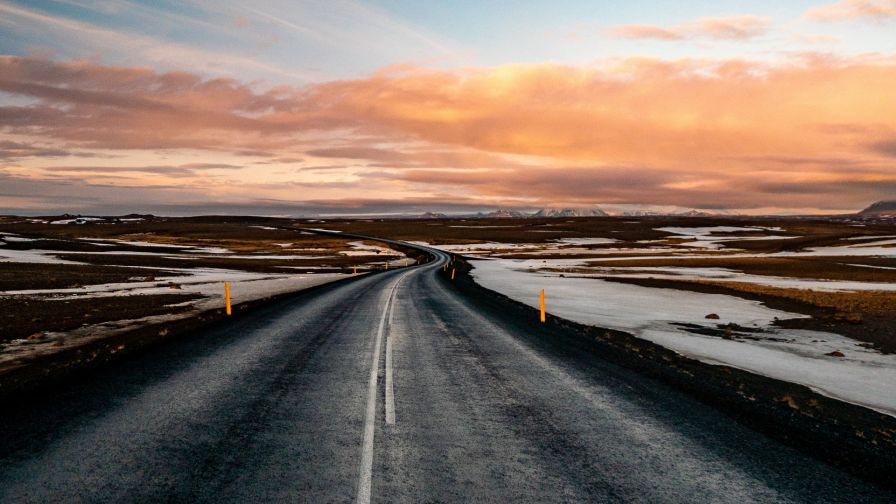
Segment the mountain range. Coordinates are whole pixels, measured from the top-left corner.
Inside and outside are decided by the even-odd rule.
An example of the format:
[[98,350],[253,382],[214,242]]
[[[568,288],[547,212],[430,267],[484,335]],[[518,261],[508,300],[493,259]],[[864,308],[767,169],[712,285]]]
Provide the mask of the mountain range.
[[858,213],[862,216],[881,217],[896,217],[896,200],[890,200],[886,201],[878,201]]

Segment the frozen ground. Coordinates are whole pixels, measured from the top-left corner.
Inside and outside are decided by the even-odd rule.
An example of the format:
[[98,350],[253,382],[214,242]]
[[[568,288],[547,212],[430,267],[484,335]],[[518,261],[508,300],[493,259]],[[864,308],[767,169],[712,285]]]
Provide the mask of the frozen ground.
[[[857,341],[836,334],[771,327],[774,319],[797,318],[801,315],[770,309],[757,302],[731,296],[635,286],[590,278],[566,278],[529,268],[526,261],[506,259],[474,260],[473,277],[482,285],[533,307],[538,306],[538,290],[545,288],[548,313],[581,323],[626,331],[691,357],[710,363],[728,365],[774,378],[805,385],[822,394],[896,416],[896,355],[886,355],[859,345]],[[716,329],[730,322],[750,329],[730,334],[731,339],[699,334],[693,330]],[[719,315],[718,321],[705,319],[710,312]],[[844,357],[824,355],[834,351],[842,352]]]
[[712,226],[708,227],[660,227],[655,230],[669,233],[693,240],[682,243],[683,246],[716,250],[722,249],[726,241],[762,240],[785,239],[797,238],[797,236],[771,235],[747,236],[740,235],[740,233],[766,232],[773,231],[782,231],[781,227],[745,227],[723,226]]
[[[45,338],[35,341],[15,340],[0,346],[0,367],[24,359],[29,359],[79,346],[91,341],[104,338],[143,326],[187,318],[207,310],[224,308],[223,282],[230,281],[232,304],[237,304],[312,287],[343,278],[349,275],[336,273],[316,274],[266,274],[214,269],[188,269],[183,271],[191,276],[160,277],[151,282],[136,282],[93,285],[74,289],[56,289],[0,292],[0,295],[11,295],[24,296],[52,294],[58,300],[153,294],[198,294],[206,297],[188,303],[191,310],[169,315],[143,317],[138,319],[112,321],[86,326],[62,333],[46,333]],[[177,285],[175,290],[171,284]]]
[[[619,242],[615,239],[598,237],[568,237],[554,240],[544,243],[520,243],[490,242],[463,244],[447,244],[435,246],[441,250],[468,255],[534,254],[577,255],[588,253],[595,253],[595,249],[585,248],[590,245],[606,245]],[[409,243],[427,246],[433,246],[426,242],[418,241],[413,241]],[[602,253],[605,248],[596,253]]]
[[361,255],[380,254],[391,257],[404,257],[404,254],[392,249],[373,244],[366,243],[362,241],[352,241],[347,244],[353,249],[339,252],[343,255],[354,256]]
[[[896,291],[896,283],[809,279],[802,278],[759,275],[749,274],[725,268],[695,267],[675,267],[671,266],[655,267],[630,267],[618,268],[598,266],[590,269],[593,273],[583,273],[577,272],[576,276],[635,278],[646,278],[672,280],[685,280],[689,281],[710,280],[747,283],[789,289],[804,289],[828,292],[891,291]],[[569,268],[568,264],[549,258],[546,262],[534,260],[537,267],[549,269]]]
[[[105,251],[79,251],[75,253],[94,256],[115,255],[153,256],[183,259],[183,267],[154,267],[155,276],[144,278],[145,268],[127,282],[88,285],[75,288],[15,290],[0,291],[0,296],[22,298],[32,297],[59,301],[160,294],[193,294],[201,297],[176,305],[189,310],[172,314],[111,321],[82,327],[62,333],[44,333],[44,337],[32,340],[21,339],[0,344],[0,367],[43,355],[60,351],[143,326],[186,318],[208,310],[224,308],[224,281],[230,282],[232,305],[304,289],[350,276],[342,273],[294,273],[287,267],[272,273],[249,272],[240,270],[203,267],[194,259],[224,257],[231,259],[291,261],[296,260],[321,259],[325,265],[326,260],[344,255],[365,257],[359,264],[363,269],[406,266],[410,260],[400,252],[373,244],[356,241],[332,248],[289,249],[293,252],[310,252],[315,255],[274,253],[238,254],[226,248],[183,245],[107,238],[82,238],[78,240],[101,246],[126,245],[147,250]],[[42,249],[12,250],[5,245],[34,240],[12,233],[0,233],[0,262],[15,263],[60,264],[84,264],[60,259],[59,255],[72,253],[71,251]],[[293,242],[273,244],[278,250],[293,246]],[[315,269],[319,266],[303,264],[301,270]],[[66,240],[48,239],[51,244],[61,243]],[[270,227],[255,226],[265,230],[276,230]]]

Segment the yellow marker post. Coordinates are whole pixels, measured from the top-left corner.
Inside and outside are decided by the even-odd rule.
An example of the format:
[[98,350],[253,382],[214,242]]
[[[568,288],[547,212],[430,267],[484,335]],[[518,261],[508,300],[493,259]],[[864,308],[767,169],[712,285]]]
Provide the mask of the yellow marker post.
[[389,268],[389,264],[387,261],[385,264],[385,270],[388,270]]
[[546,320],[545,305],[545,294],[544,289],[541,289],[539,298],[540,300],[540,320],[543,324]]
[[455,278],[455,271],[457,271],[453,268],[452,267],[451,280],[454,280]]
[[357,266],[353,266],[353,275],[356,275],[357,273]]
[[231,314],[232,316],[230,287],[229,282],[225,281],[224,283],[225,301],[226,309],[226,313],[229,317]]

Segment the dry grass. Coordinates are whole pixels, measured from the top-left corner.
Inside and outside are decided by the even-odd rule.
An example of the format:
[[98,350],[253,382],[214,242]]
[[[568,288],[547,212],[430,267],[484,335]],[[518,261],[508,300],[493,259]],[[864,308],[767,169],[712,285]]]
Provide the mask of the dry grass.
[[139,281],[149,276],[179,276],[181,273],[163,272],[150,269],[87,265],[16,263],[0,262],[0,291],[24,290],[29,289],[55,289],[74,288],[85,285]]
[[23,338],[42,339],[42,333],[47,331],[60,332],[102,322],[176,313],[190,309],[190,307],[173,307],[169,306],[199,298],[199,296],[188,294],[165,294],[73,299],[60,300],[47,296],[32,296],[24,297],[0,296],[0,342]]
[[791,289],[736,282],[712,281],[703,280],[694,283],[714,285],[741,292],[786,298],[819,307],[826,308],[840,312],[852,312],[888,316],[892,316],[896,307],[896,292],[882,291],[842,292],[823,292],[804,289]]
[[[724,268],[754,275],[868,282],[896,282],[896,270],[870,268],[853,265],[866,263],[865,258],[845,257],[759,257],[749,258],[737,257],[675,258],[674,256],[667,259],[639,259],[604,261],[590,261],[589,266],[598,266],[628,268],[664,267],[705,268]],[[871,262],[877,265],[896,265],[896,259],[878,259]]]

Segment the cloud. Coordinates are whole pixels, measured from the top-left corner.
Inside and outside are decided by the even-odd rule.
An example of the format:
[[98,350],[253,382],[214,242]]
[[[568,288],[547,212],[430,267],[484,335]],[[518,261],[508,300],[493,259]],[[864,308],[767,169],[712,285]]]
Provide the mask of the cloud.
[[[1,107],[0,127],[22,127],[47,137],[69,140],[93,148],[162,148],[173,147],[214,148],[220,145],[237,148],[243,141],[253,149],[272,142],[250,142],[240,134],[250,132],[259,135],[282,126],[276,118],[294,103],[275,89],[259,95],[246,85],[231,79],[206,79],[184,72],[157,73],[147,68],[102,66],[89,61],[77,60],[59,64],[44,59],[1,56],[0,61],[0,91],[40,100],[38,105],[27,107]],[[294,114],[291,119],[297,125],[301,118]],[[228,141],[227,135],[241,133]],[[265,114],[265,120],[258,120],[258,114]]]
[[139,174],[141,179],[145,179],[145,175],[156,176],[181,177],[194,177],[208,170],[238,170],[244,167],[221,163],[189,163],[180,165],[121,166],[55,166],[42,168],[46,173],[60,174],[76,173],[86,177],[96,175],[107,177],[114,174],[122,178],[134,178],[134,174]]
[[750,15],[738,15],[723,17],[705,17],[689,22],[665,27],[640,24],[613,26],[607,32],[615,38],[634,39],[678,40],[698,38],[705,38],[721,40],[744,40],[764,35],[768,30],[772,21],[768,18]]
[[462,167],[492,167],[525,166],[526,164],[507,159],[501,156],[459,146],[420,147],[404,146],[393,146],[389,148],[372,147],[363,145],[338,146],[314,149],[306,151],[307,155],[319,158],[353,159],[362,162],[367,162],[367,166],[386,168]]
[[871,148],[876,151],[884,155],[889,157],[896,158],[896,138],[879,141],[879,142],[872,144]]
[[805,12],[804,17],[818,21],[838,21],[861,18],[868,18],[879,21],[883,21],[896,19],[896,0],[841,0],[835,3],[811,8]]
[[818,45],[833,44],[838,43],[842,40],[839,37],[830,35],[798,35],[794,36],[795,41],[801,42],[807,44]]
[[[41,35],[37,47],[45,47],[48,37],[52,37],[60,47],[81,47],[83,53],[91,54],[104,53],[116,53],[124,56],[129,60],[137,59],[156,64],[175,66],[189,60],[205,71],[219,73],[222,68],[232,71],[246,71],[305,81],[317,78],[316,74],[302,73],[285,68],[279,65],[266,63],[252,56],[200,48],[189,44],[170,42],[164,38],[155,37],[135,32],[125,32],[78,20],[0,1],[0,11],[12,30],[18,31],[22,36],[29,38],[36,33]],[[132,20],[134,14],[146,15],[147,9],[151,11],[150,16],[158,21],[160,15],[166,20],[165,27],[177,22],[185,30],[196,31],[197,25],[208,26],[206,22],[179,16],[140,5],[128,2],[120,7],[120,12],[126,13]]]
[[[39,149],[141,156],[142,167],[174,167],[182,173],[202,171],[203,179],[180,178],[188,189],[200,191],[215,182],[217,192],[279,198],[298,193],[289,183],[302,183],[301,199],[352,199],[357,191],[375,191],[385,198],[471,198],[484,203],[657,203],[704,207],[753,208],[784,202],[803,208],[829,206],[831,197],[813,188],[851,180],[878,180],[892,168],[896,110],[890,83],[896,82],[896,61],[882,57],[838,58],[810,53],[776,65],[744,60],[667,60],[631,57],[589,66],[539,64],[451,70],[408,67],[357,79],[334,81],[300,87],[281,86],[265,89],[229,78],[206,79],[188,72],[157,72],[147,68],[110,66],[82,60],[58,61],[38,58],[0,57],[0,90],[25,99],[0,109],[0,135],[27,135]],[[843,184],[839,208],[863,205],[890,185]],[[203,167],[161,159],[178,152],[202,155]],[[242,171],[233,157],[263,158],[264,165],[250,159]],[[784,198],[777,187],[807,187]],[[13,154],[25,144],[1,137]],[[40,168],[31,158],[21,158],[22,169]],[[301,161],[303,168],[283,171],[282,165]]]
[[681,31],[673,28],[665,28],[654,25],[636,24],[614,26],[609,29],[608,33],[615,38],[632,39],[681,40],[687,38]]
[[35,157],[60,157],[67,156],[71,153],[65,149],[43,147],[35,145],[12,141],[8,141],[0,140],[0,160],[8,160]]

